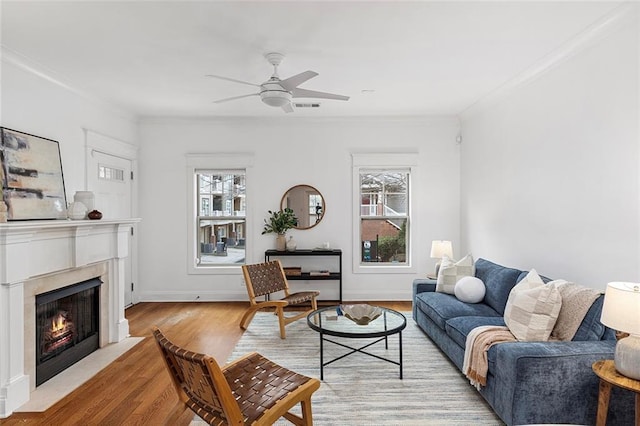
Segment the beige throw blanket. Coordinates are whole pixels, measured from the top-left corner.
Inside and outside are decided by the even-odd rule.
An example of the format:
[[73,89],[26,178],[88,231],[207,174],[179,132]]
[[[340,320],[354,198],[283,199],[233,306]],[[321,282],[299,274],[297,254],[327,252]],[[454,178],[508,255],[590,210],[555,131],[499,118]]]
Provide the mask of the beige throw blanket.
[[463,373],[478,390],[486,384],[486,379],[488,368],[487,352],[492,345],[499,343],[517,341],[516,339],[506,326],[481,326],[473,329],[467,336],[465,344],[465,353],[463,365]]

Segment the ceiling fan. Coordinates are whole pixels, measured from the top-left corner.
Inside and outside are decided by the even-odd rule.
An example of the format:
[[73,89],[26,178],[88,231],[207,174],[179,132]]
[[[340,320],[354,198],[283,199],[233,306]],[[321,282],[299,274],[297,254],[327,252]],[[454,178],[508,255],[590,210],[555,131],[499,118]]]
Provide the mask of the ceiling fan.
[[261,84],[256,84],[227,77],[215,75],[207,75],[207,77],[211,77],[243,84],[254,86],[260,88],[260,92],[226,98],[214,101],[214,103],[220,103],[252,96],[260,96],[262,101],[269,106],[280,107],[287,113],[293,112],[293,107],[291,102],[292,98],[316,98],[338,100],[349,100],[348,96],[334,94],[304,89],[297,87],[301,84],[318,75],[318,73],[311,71],[306,71],[283,80],[279,79],[277,69],[284,58],[284,54],[274,52],[265,54],[265,57],[269,63],[273,65],[274,71],[271,77],[265,82]]

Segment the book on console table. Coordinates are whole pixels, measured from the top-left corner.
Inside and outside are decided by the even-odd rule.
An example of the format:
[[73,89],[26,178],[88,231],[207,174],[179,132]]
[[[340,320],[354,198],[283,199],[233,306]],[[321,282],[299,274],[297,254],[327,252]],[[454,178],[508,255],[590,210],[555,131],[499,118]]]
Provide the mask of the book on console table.
[[310,271],[309,274],[311,276],[329,276],[330,274],[331,273],[327,270],[318,270],[314,271]]

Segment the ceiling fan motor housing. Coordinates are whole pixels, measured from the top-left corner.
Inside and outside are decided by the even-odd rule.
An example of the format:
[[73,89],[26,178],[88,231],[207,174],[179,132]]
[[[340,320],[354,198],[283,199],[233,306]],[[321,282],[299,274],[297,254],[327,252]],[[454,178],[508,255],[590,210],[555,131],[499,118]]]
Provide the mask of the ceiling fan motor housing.
[[268,83],[268,82],[262,85],[262,89],[260,93],[261,98],[264,103],[270,106],[277,107],[281,107],[291,102],[292,96],[291,92],[284,90],[279,84],[275,83]]

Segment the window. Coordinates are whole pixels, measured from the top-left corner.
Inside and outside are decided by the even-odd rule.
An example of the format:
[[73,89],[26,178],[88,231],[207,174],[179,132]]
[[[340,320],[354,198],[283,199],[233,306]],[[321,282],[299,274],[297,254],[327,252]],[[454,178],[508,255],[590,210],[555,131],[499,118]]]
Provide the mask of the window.
[[410,273],[416,269],[411,260],[411,182],[417,160],[417,153],[384,153],[356,154],[352,154],[353,164],[354,239],[353,244],[354,257],[353,262],[355,273]]
[[409,172],[405,170],[372,170],[362,169],[359,174],[360,204],[360,258],[362,263],[392,263],[407,264],[407,228],[409,220],[408,210],[409,202]]
[[220,265],[245,264],[246,224],[246,174],[244,170],[203,170],[195,169],[197,204],[201,208],[196,218],[197,252],[196,264],[203,267]]
[[308,195],[309,205],[309,215],[310,217],[308,223],[310,224],[314,224],[319,222],[323,212],[322,207],[324,201],[320,194],[315,193]]
[[245,248],[250,247],[251,241],[247,241],[247,236],[252,235],[252,224],[247,222],[248,201],[250,197],[246,183],[255,181],[251,176],[254,159],[254,154],[250,153],[190,153],[185,155],[186,164],[187,222],[187,230],[188,234],[186,252],[187,268],[188,274],[219,275],[242,275],[240,265],[252,261],[246,257],[252,251]]

